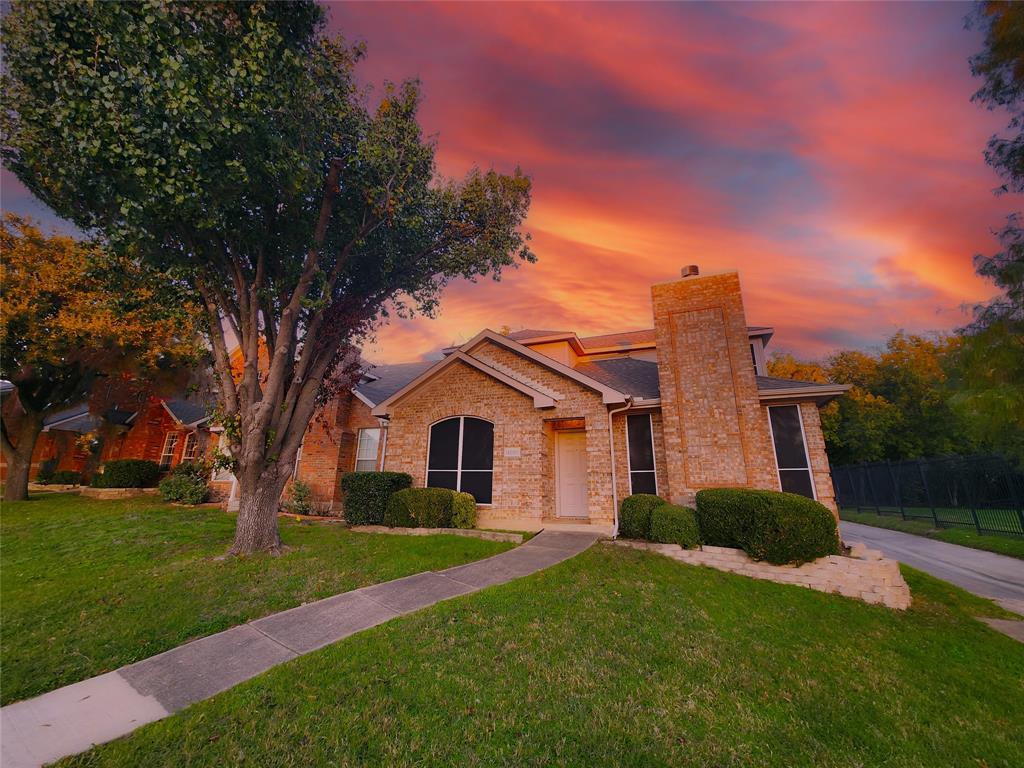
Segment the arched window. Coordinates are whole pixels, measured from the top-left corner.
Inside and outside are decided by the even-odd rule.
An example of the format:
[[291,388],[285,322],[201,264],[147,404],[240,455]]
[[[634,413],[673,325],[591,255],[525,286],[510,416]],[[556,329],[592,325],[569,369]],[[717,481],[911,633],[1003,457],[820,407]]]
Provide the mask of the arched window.
[[493,452],[493,424],[483,419],[459,416],[437,422],[430,429],[427,481],[427,486],[453,489],[469,493],[481,504],[490,504],[492,499]]

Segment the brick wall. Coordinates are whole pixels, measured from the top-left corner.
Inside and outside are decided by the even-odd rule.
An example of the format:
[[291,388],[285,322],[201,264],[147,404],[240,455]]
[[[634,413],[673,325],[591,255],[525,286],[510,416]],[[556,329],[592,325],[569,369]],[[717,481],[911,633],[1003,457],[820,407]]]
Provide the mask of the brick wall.
[[740,486],[779,489],[766,413],[759,405],[755,376],[750,360],[749,340],[738,275],[733,272],[718,275],[694,277],[652,286],[652,303],[659,357],[659,371],[668,480],[662,493],[676,503],[692,505],[696,490],[709,487]]

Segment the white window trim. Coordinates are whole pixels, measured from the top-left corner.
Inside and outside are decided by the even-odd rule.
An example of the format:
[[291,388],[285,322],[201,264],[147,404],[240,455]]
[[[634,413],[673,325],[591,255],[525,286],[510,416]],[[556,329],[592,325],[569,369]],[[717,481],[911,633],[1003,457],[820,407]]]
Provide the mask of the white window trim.
[[[184,443],[182,447],[182,461],[194,461],[198,454],[198,439],[196,433],[190,432],[186,434]],[[191,440],[192,453],[191,457],[188,455],[190,442]]]
[[793,468],[784,470],[779,467],[773,428],[771,418],[771,410],[778,408],[796,407],[806,463],[806,470],[809,476],[813,499],[817,500],[816,484],[814,474],[809,455],[806,436],[804,428],[802,410],[799,404],[787,404],[785,405],[767,406],[767,412],[769,429],[773,450],[773,455],[776,465],[777,476],[780,492],[782,488],[781,475],[781,471],[798,471],[797,468]]
[[[378,466],[378,460],[380,452],[380,445],[382,434],[382,427],[365,427],[357,429],[355,457],[354,460],[353,471],[376,471]],[[372,458],[365,457],[360,459],[361,440],[362,434],[370,430],[377,431],[377,436],[376,445],[374,454]],[[360,470],[358,467],[360,461],[369,461],[373,460],[373,469],[369,470]]]
[[429,459],[433,427],[438,424],[455,418],[459,419],[458,460],[458,465],[454,470],[448,469],[434,469],[435,472],[443,471],[447,472],[456,471],[456,491],[461,492],[461,481],[463,471],[474,473],[487,473],[491,474],[492,486],[491,491],[492,501],[488,503],[477,502],[478,507],[493,507],[494,486],[493,482],[494,474],[494,447],[492,441],[492,468],[488,470],[462,470],[462,454],[465,418],[472,418],[492,424],[492,437],[495,424],[491,420],[476,416],[459,415],[446,417],[431,423],[428,427],[428,438],[425,462],[424,479],[425,487],[429,487]]
[[[170,469],[172,465],[175,452],[177,448],[178,433],[174,429],[166,433],[158,464],[160,471],[165,471]],[[166,467],[164,464],[164,456],[168,457]],[[174,443],[168,447],[173,438]]]
[[629,420],[630,416],[642,416],[646,415],[648,420],[650,429],[651,449],[654,468],[651,470],[637,470],[637,472],[650,472],[654,474],[655,484],[655,490],[654,495],[657,495],[659,487],[657,469],[657,458],[655,450],[653,423],[652,414],[630,414],[626,413],[625,424],[627,467],[627,472],[629,479],[630,494],[633,494],[633,471],[631,467],[630,445],[629,434]]
[[767,376],[767,362],[765,352],[763,339],[757,338],[751,338],[750,343],[753,353],[755,368],[755,375]]

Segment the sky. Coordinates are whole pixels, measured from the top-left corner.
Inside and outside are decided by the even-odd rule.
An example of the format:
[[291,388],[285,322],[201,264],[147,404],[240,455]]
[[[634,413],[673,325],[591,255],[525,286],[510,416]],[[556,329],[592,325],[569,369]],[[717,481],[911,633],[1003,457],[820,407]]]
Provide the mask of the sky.
[[[776,327],[772,348],[818,358],[838,348],[876,346],[897,329],[919,332],[949,330],[965,323],[970,305],[989,297],[994,289],[973,272],[972,255],[997,250],[992,232],[1020,200],[992,195],[998,180],[982,159],[985,142],[1007,120],[969,101],[977,86],[966,60],[981,47],[980,33],[963,28],[968,5],[951,3],[549,4],[424,4],[346,3],[329,6],[329,29],[369,48],[358,75],[369,87],[416,76],[423,84],[422,126],[437,139],[439,172],[459,178],[473,165],[507,172],[519,166],[533,179],[533,201],[526,225],[538,260],[493,281],[454,284],[447,290],[437,318],[391,322],[365,350],[372,361],[395,362],[433,355],[442,347],[467,340],[484,327],[567,329],[586,335],[651,327],[650,285],[675,278],[684,264],[698,264],[703,273],[739,270],[749,324]],[[5,172],[2,207],[60,225]]]

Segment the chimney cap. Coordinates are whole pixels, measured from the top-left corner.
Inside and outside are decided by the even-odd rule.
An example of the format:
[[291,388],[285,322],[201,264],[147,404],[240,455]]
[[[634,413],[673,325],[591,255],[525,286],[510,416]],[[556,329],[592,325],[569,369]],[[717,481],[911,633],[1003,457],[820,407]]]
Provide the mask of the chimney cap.
[[684,266],[681,270],[681,277],[684,278],[691,277],[699,275],[699,266],[694,264]]

